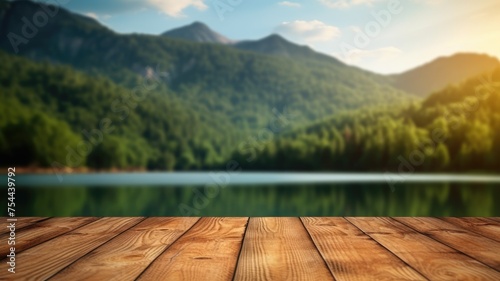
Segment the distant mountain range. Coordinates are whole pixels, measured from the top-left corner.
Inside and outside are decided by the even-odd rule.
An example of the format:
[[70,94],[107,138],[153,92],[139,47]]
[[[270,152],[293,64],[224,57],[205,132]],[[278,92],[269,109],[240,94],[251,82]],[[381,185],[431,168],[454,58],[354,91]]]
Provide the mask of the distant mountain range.
[[[92,155],[87,155],[86,164],[99,168],[109,159],[115,162],[103,166],[165,168],[177,170],[207,168],[225,160],[237,149],[255,149],[254,144],[246,143],[249,136],[269,137],[269,132],[276,133],[318,121],[338,112],[368,106],[381,106],[401,103],[413,99],[408,94],[392,86],[385,77],[343,64],[333,58],[323,60],[315,58],[321,55],[275,36],[263,41],[264,45],[271,43],[269,48],[260,48],[261,52],[238,49],[237,45],[217,44],[176,39],[160,35],[118,34],[94,20],[68,11],[62,8],[32,35],[20,41],[12,41],[12,34],[21,37],[26,28],[22,18],[30,19],[40,10],[55,8],[29,1],[1,1],[0,6],[0,56],[6,67],[0,73],[0,90],[6,98],[2,107],[12,109],[19,114],[0,123],[1,132],[19,131],[15,138],[8,137],[6,146],[0,134],[0,156],[10,160],[8,147],[15,146],[15,151],[32,151],[33,137],[29,132],[36,129],[43,132],[45,127],[35,128],[18,119],[36,120],[30,111],[42,113],[48,127],[69,128],[64,134],[77,142],[82,130],[90,131],[101,126],[100,120],[112,120],[116,127],[112,138],[105,138],[106,142]],[[305,52],[303,59],[276,54],[271,46],[276,43],[287,52]],[[51,157],[40,159],[25,158],[20,164],[48,164]],[[154,88],[141,99],[134,98],[152,81]],[[64,156],[64,147],[52,154]],[[114,152],[115,156],[101,156],[105,151]],[[190,29],[203,29],[199,23]],[[123,155],[124,151],[134,152],[134,155]],[[16,146],[20,139],[27,139],[22,144]],[[23,153],[27,158],[36,154]],[[210,36],[198,36],[204,40]]]
[[[70,64],[77,66],[72,58],[87,46],[91,45],[95,48],[107,48],[107,60],[120,52],[119,47],[110,42],[111,38],[120,37],[133,37],[133,35],[119,35],[101,25],[93,19],[69,12],[61,8],[56,18],[50,18],[48,24],[39,30],[37,36],[29,40],[29,44],[19,43],[16,48],[21,49],[20,54],[39,59],[48,59],[63,62],[68,59]],[[392,85],[396,88],[417,96],[424,97],[450,84],[457,84],[470,77],[491,71],[500,64],[498,59],[490,56],[477,54],[458,54],[450,57],[439,58],[416,68],[400,74],[384,76],[360,70],[378,80]],[[238,41],[232,40],[214,31],[204,23],[198,22],[164,32],[161,36],[169,38],[202,44],[209,43],[272,56],[326,62],[341,66],[346,66],[336,58],[317,52],[307,46],[301,46],[289,41],[277,34],[273,34],[259,40],[248,40]],[[0,33],[5,35],[0,40],[0,47],[8,51],[12,51],[11,39],[7,38],[7,31],[22,35],[22,16],[34,14],[41,6],[30,1],[21,0],[12,2],[2,1],[2,12],[0,16]],[[49,48],[56,48],[56,50],[43,50],[50,44],[55,44]],[[102,58],[94,63],[95,68],[102,62]],[[109,48],[113,44],[117,48]],[[145,51],[149,47],[144,45]],[[100,46],[94,45],[99,42]],[[49,39],[46,43],[45,37]]]
[[[409,93],[422,97],[424,97],[451,84],[458,84],[471,77],[484,73],[492,71],[500,65],[500,61],[497,58],[486,55],[470,53],[462,53],[447,57],[442,57],[411,70],[398,74],[388,76],[393,85]],[[287,40],[279,35],[273,34],[259,40],[248,40],[237,42],[229,39],[212,30],[204,24],[197,22],[190,25],[174,29],[162,34],[165,36],[173,38],[179,38],[191,41],[224,44],[229,44],[239,49],[271,55],[295,58],[303,58],[325,60],[340,63],[337,59],[317,52],[307,46],[300,46]]]
[[[4,107],[20,112],[18,119],[35,118],[30,111],[43,112],[49,127],[69,127],[68,139],[76,140],[81,131],[100,127],[99,121],[113,115],[117,124],[113,142],[106,144],[100,151],[121,146],[122,151],[139,151],[136,147],[142,147],[143,152],[120,158],[120,167],[131,165],[180,169],[207,168],[226,159],[236,150],[251,151],[262,148],[257,139],[257,144],[247,142],[249,136],[268,137],[261,132],[271,129],[277,116],[294,116],[286,125],[286,131],[320,122],[333,115],[366,107],[395,107],[428,95],[436,88],[461,82],[467,78],[490,70],[498,60],[480,55],[468,54],[435,61],[409,72],[397,75],[385,76],[345,64],[337,59],[293,43],[278,35],[271,35],[259,40],[235,42],[213,31],[204,24],[198,22],[157,35],[131,34],[118,34],[93,19],[37,2],[0,0],[0,57],[6,66],[4,71],[0,71],[0,91],[6,96]],[[57,10],[57,14],[48,18],[48,23],[29,36],[25,36],[27,23],[21,19],[32,19],[35,12],[48,9]],[[151,79],[155,81],[153,91],[142,102],[130,100]],[[0,130],[16,131],[22,122],[13,119],[0,122]],[[87,159],[90,163],[103,162],[98,154]],[[4,145],[4,135],[0,134],[0,159]],[[15,143],[25,137],[21,133],[13,140],[6,140]],[[30,126],[19,132],[30,132]],[[120,116],[130,116],[122,121]],[[59,124],[53,120],[58,120],[66,125]],[[18,147],[20,152],[26,147]]]
[[211,43],[216,44],[229,45],[239,49],[256,52],[264,54],[293,58],[324,59],[331,61],[339,62],[337,59],[317,52],[307,46],[301,46],[289,41],[277,34],[273,34],[258,40],[249,40],[237,41],[229,39],[226,37],[209,28],[206,24],[199,22],[194,22],[191,24],[173,29],[165,32],[160,35],[174,39],[179,39],[201,43]]
[[250,40],[238,42],[234,44],[234,47],[243,50],[251,51],[264,54],[284,57],[296,59],[306,59],[321,60],[339,64],[343,64],[335,58],[317,52],[307,46],[302,46],[295,44],[276,34],[273,34],[259,40]]
[[[325,117],[340,110],[352,109],[368,105],[379,105],[396,102],[410,98],[407,94],[391,85],[389,80],[379,75],[343,64],[334,58],[320,54],[307,47],[299,46],[288,41],[277,35],[273,35],[258,41],[245,41],[234,44],[213,44],[206,41],[228,42],[223,37],[212,31],[205,24],[197,23],[167,32],[162,35],[118,34],[101,25],[96,21],[59,8],[58,15],[50,18],[48,23],[26,44],[19,44],[19,55],[36,60],[69,65],[84,72],[105,75],[121,85],[134,86],[134,79],[146,73],[145,68],[151,67],[150,71],[159,71],[157,67],[167,68],[170,75],[168,86],[173,95],[194,107],[202,107],[209,111],[223,112],[238,124],[243,123],[249,127],[260,127],[265,125],[255,117],[255,108],[270,115],[273,107],[280,108],[287,107],[298,112],[300,118],[305,122]],[[8,33],[23,34],[22,14],[29,18],[43,5],[28,1],[16,1],[5,4],[0,29],[0,48],[13,54],[13,49],[8,37]],[[228,105],[221,106],[215,102]]]

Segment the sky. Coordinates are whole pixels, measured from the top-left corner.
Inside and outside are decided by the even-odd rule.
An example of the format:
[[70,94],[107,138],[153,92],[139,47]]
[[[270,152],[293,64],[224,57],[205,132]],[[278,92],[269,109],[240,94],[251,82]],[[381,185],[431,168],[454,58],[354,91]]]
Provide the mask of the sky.
[[291,41],[301,45],[307,45],[319,52],[333,56],[349,64],[379,73],[385,74],[402,72],[442,56],[447,56],[460,52],[484,53],[500,58],[500,1],[496,0],[335,0],[292,0],[288,1],[260,0],[78,0],[48,0],[49,3],[59,2],[69,10],[95,18],[104,25],[120,33],[137,33],[156,34],[197,21],[203,22],[215,31],[233,40],[251,40],[263,38],[273,33],[279,34]]

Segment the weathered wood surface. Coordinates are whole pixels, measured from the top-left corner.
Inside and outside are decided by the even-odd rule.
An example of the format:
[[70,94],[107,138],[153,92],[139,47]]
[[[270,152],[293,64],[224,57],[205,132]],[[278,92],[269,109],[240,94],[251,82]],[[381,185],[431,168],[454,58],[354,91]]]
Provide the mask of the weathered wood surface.
[[230,280],[234,274],[234,269],[236,265],[238,253],[240,249],[248,218],[203,218],[159,257],[155,260],[147,270],[140,276],[139,280]]
[[[500,280],[500,221],[496,218],[255,218],[181,218],[154,217],[142,218],[19,218],[22,227],[16,230],[16,274],[7,272],[7,258],[1,259],[2,266],[0,280],[245,280]],[[8,253],[7,243],[8,233],[2,232],[0,250],[2,254]]]
[[51,279],[56,280],[72,280],[72,276],[78,276],[78,278],[88,280],[132,280],[139,276],[148,266],[157,257],[169,246],[190,228],[199,219],[193,218],[148,218],[130,229],[99,247],[69,266]]
[[315,244],[322,254],[332,273],[339,280],[425,280],[425,278],[416,271],[370,237],[366,235],[358,228],[343,218],[301,218],[305,226],[312,238]]
[[[18,231],[26,227],[34,224],[41,221],[48,219],[48,217],[26,217],[24,218],[17,218],[17,221],[15,221],[16,230]],[[2,227],[0,231],[0,235],[6,233],[11,231],[6,227]],[[6,220],[11,218],[7,217],[3,217],[1,218],[2,222],[6,222],[6,226],[8,226],[10,222]]]
[[[16,230],[16,241],[22,241],[22,243],[16,243],[16,253],[18,254],[24,250],[40,244],[65,233],[96,220],[97,218],[88,217],[82,218],[74,217],[72,218],[55,218],[41,221],[38,223]],[[0,243],[0,256],[3,257],[8,253],[10,246],[6,243]],[[0,241],[7,241],[9,234],[8,233],[0,235]]]
[[[500,280],[500,272],[442,243],[399,222],[392,218],[346,218],[350,221],[367,235],[371,237],[427,278],[431,280]],[[449,238],[452,239],[455,233],[448,233]],[[490,249],[491,253],[496,250]],[[500,255],[497,251],[495,255]]]
[[324,261],[312,242],[307,232],[298,218],[251,218],[248,226],[236,271],[235,280],[299,280],[307,276],[307,280],[334,280]]
[[[8,276],[14,278],[11,280],[46,280],[64,268],[106,242],[144,219],[142,218],[101,218],[101,219],[74,230],[26,250],[16,256],[16,273]],[[74,280],[78,280],[78,276],[74,276]],[[6,261],[2,261],[2,264],[7,265]],[[18,241],[17,243],[22,244],[22,241]],[[8,272],[5,267],[4,272]]]
[[470,231],[484,236],[494,240],[500,242],[500,224],[488,218],[462,218],[450,217],[441,219],[448,222],[461,227]]
[[[490,239],[475,233],[436,218],[395,218],[400,222],[411,228],[424,234],[456,250],[472,258],[496,269],[500,269],[500,256],[498,253],[500,250],[500,242]],[[498,249],[497,253],[491,249]]]

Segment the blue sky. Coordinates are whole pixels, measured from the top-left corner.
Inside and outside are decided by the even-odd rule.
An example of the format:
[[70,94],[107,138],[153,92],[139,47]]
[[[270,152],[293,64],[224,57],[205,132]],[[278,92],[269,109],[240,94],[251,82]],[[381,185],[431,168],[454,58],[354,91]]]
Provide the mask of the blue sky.
[[459,52],[478,52],[500,57],[500,0],[479,0],[474,2],[466,0],[298,0],[283,1],[261,0],[132,0],[74,0],[62,5],[72,11],[94,17],[103,24],[120,33],[136,33],[159,34],[167,30],[197,21],[204,22],[216,31],[234,40],[251,39],[258,39],[277,32],[293,42],[310,46],[316,50],[336,57],[347,63],[380,73],[392,73],[404,71],[440,56],[449,55]]

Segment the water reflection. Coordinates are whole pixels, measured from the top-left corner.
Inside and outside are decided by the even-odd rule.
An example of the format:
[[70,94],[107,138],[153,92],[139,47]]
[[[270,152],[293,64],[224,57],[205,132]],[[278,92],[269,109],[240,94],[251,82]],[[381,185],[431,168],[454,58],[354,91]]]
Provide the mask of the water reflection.
[[[387,184],[372,185],[362,184],[316,184],[289,186],[229,186],[216,193],[208,193],[201,187],[172,186],[164,187],[149,186],[133,187],[129,186],[117,187],[87,187],[83,186],[57,187],[17,188],[16,201],[17,216],[500,216],[500,206],[494,202],[500,202],[500,190],[491,184],[453,184],[447,183],[419,184],[399,185],[393,193]],[[2,196],[2,204],[6,204],[6,199]]]

